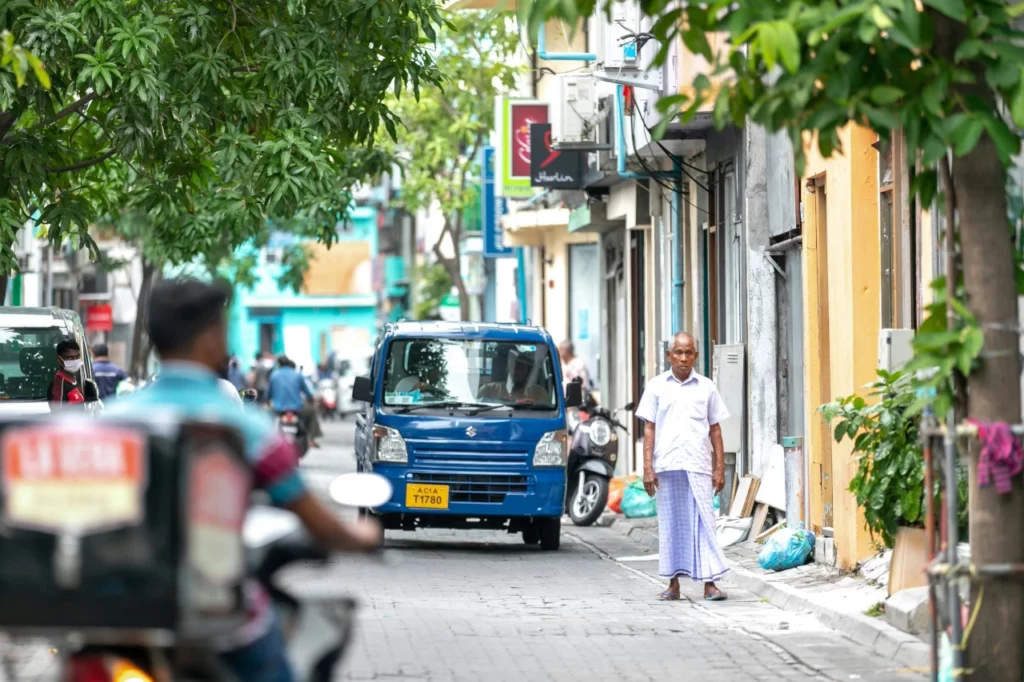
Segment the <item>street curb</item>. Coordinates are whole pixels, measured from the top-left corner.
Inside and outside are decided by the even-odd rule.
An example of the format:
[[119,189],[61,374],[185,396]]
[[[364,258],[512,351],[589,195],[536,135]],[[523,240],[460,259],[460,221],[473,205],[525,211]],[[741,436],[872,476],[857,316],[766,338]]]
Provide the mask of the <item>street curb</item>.
[[[882,620],[857,613],[842,612],[829,604],[827,599],[805,590],[768,580],[765,576],[751,572],[727,558],[730,570],[728,576],[729,581],[767,601],[780,609],[791,611],[808,611],[826,626],[839,632],[850,639],[871,649],[882,656],[908,667],[926,667],[930,665],[930,647],[916,637],[899,630]],[[658,551],[658,535],[649,530],[616,520],[609,527],[653,552]]]

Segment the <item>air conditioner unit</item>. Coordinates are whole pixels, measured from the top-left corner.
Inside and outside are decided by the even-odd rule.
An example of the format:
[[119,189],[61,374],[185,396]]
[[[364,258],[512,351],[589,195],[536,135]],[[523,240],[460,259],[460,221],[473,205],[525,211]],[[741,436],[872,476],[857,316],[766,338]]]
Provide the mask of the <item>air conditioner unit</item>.
[[630,69],[639,68],[638,50],[634,38],[640,31],[641,14],[636,0],[627,0],[623,2],[617,2],[613,4],[610,23],[602,19],[599,24],[599,34],[598,38],[601,49],[599,56],[599,65],[607,69],[617,68]]
[[560,148],[593,146],[598,143],[599,125],[601,116],[597,94],[596,80],[590,74],[560,74],[555,78],[549,114],[552,122],[552,143]]
[[878,368],[891,373],[902,369],[913,356],[913,348],[912,343],[915,332],[911,329],[880,329],[878,343]]
[[[616,170],[615,127],[616,123],[613,116],[609,115],[603,118],[597,126],[597,142],[602,148],[597,153],[597,170],[606,172]],[[611,111],[614,105],[613,97],[609,96],[600,99],[600,110]]]

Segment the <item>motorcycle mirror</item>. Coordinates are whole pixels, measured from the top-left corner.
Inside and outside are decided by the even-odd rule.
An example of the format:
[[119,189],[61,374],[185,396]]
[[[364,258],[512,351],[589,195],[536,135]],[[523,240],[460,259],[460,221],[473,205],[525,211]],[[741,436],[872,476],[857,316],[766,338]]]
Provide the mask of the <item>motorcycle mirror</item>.
[[243,539],[246,546],[252,548],[259,548],[270,544],[285,536],[300,531],[302,527],[301,522],[297,516],[290,512],[272,507],[260,505],[255,505],[250,508],[246,516],[243,528]]
[[626,411],[633,411],[634,407],[634,402],[630,402],[625,405],[623,409]]
[[330,485],[329,492],[331,497],[336,503],[347,506],[368,509],[377,508],[391,499],[393,491],[391,483],[385,478],[377,474],[365,473],[349,473],[341,475],[334,479]]
[[258,395],[256,389],[244,389],[238,392],[243,402],[248,404],[255,403]]

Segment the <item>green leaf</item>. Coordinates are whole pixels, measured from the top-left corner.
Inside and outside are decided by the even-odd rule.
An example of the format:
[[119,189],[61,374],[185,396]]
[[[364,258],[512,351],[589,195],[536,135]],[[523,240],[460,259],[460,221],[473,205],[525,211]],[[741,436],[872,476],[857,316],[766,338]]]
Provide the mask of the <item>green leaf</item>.
[[885,30],[889,28],[893,25],[892,21],[882,8],[877,5],[873,5],[871,11],[871,16],[877,28],[881,30]]
[[962,22],[966,22],[967,16],[966,8],[963,0],[924,0],[924,4],[935,9],[950,18]]
[[791,24],[787,22],[781,21],[774,24],[776,35],[778,42],[779,57],[785,69],[791,73],[796,73],[800,66],[801,61],[800,44],[796,32]]
[[1003,120],[990,114],[983,115],[985,129],[993,140],[1000,157],[1004,165],[1009,165],[1020,150],[1020,139],[1015,133],[1011,131]]
[[893,86],[883,85],[875,86],[871,91],[871,97],[872,101],[879,105],[884,106],[892,104],[899,100],[905,95],[904,91]]
[[977,144],[985,130],[985,124],[980,118],[974,117],[967,117],[959,128],[953,132],[954,138],[954,153],[958,156],[962,156],[973,150]]
[[769,71],[774,68],[778,58],[778,38],[774,26],[770,23],[761,23],[758,28],[758,44],[766,66]]

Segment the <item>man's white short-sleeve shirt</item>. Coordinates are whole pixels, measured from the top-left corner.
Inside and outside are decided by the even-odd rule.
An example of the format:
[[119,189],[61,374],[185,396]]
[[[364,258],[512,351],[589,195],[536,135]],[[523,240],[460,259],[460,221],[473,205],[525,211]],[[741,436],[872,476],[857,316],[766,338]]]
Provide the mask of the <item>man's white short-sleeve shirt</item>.
[[657,376],[647,383],[640,404],[635,413],[643,421],[655,424],[655,444],[653,462],[655,472],[682,470],[711,475],[713,467],[709,428],[729,417],[728,411],[715,385],[710,379],[692,371],[686,381],[680,381],[670,370]]

